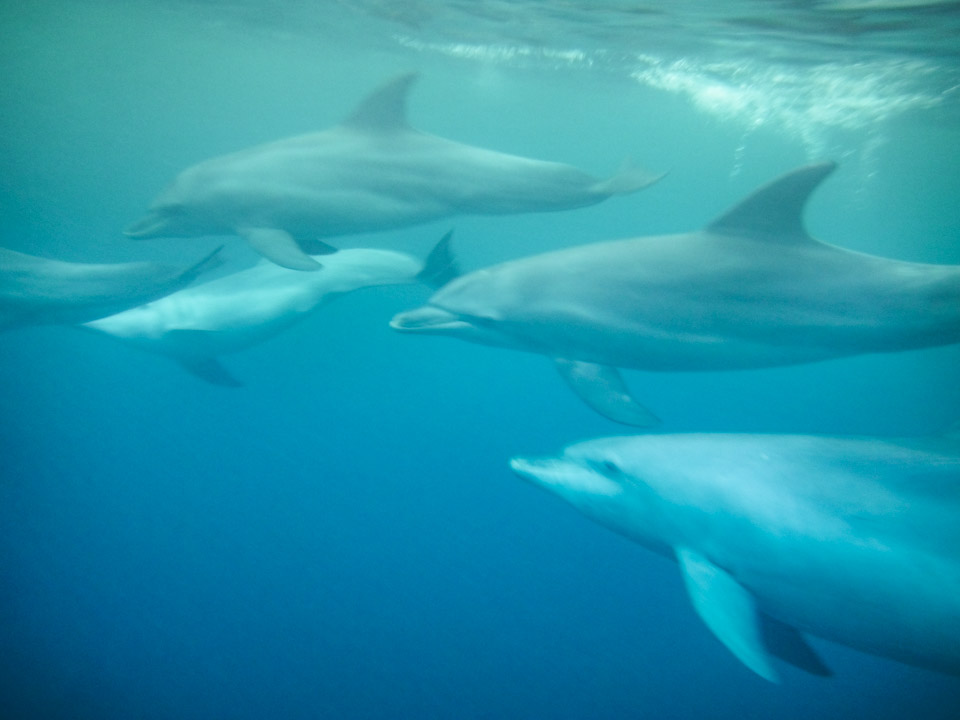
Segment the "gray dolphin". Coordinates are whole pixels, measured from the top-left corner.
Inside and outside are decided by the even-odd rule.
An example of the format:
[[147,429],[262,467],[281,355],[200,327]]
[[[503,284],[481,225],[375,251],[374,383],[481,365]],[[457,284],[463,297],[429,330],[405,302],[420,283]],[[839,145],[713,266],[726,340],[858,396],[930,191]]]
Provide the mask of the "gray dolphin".
[[365,287],[418,282],[437,287],[457,273],[456,262],[450,250],[451,233],[447,233],[423,262],[405,253],[378,249],[346,249],[327,256],[321,273],[305,273],[286,269],[264,260],[252,267],[186,288],[151,302],[87,323],[83,327],[115,338],[133,346],[171,358],[197,377],[217,385],[234,387],[242,385],[218,360],[218,356],[237,352],[265,341],[290,327],[336,297]]
[[644,237],[586,245],[515,260],[464,275],[437,291],[424,307],[397,315],[390,325],[401,332],[450,335],[474,342],[530,351],[556,358],[561,373],[587,403],[614,421],[643,426],[657,420],[631,398],[615,367],[624,367],[655,371],[697,371],[757,368],[809,362],[865,353],[893,352],[960,342],[960,267],[897,261],[846,250],[812,239],[803,228],[801,214],[810,192],[835,168],[831,163],[797,169],[755,192],[702,230],[685,234]]
[[219,265],[219,248],[195,264],[186,267],[154,262],[135,262],[108,264],[75,263],[49,259],[0,248],[0,330],[35,324],[74,324],[98,319],[164,296],[186,286],[202,273]]
[[960,675],[960,455],[960,437],[893,440],[869,438],[774,435],[682,434],[603,438],[571,445],[557,458],[511,460],[512,470],[563,498],[593,520],[678,563],[695,610],[718,639],[746,666],[769,681],[779,678],[771,655],[820,676],[830,672],[802,636],[808,634],[920,667]]
[[168,189],[154,201],[147,216],[124,230],[131,238],[186,237],[215,234],[239,234],[263,255],[281,266],[301,270],[317,269],[321,264],[307,254],[320,252],[318,238],[399,228],[459,214],[501,214],[562,210],[595,204],[611,196],[637,191],[659,178],[629,164],[613,177],[602,181],[570,166],[510,155],[463,144],[411,129],[406,120],[406,98],[416,73],[395,78],[364,100],[346,122],[321,132],[284,139],[204,161],[183,171]]

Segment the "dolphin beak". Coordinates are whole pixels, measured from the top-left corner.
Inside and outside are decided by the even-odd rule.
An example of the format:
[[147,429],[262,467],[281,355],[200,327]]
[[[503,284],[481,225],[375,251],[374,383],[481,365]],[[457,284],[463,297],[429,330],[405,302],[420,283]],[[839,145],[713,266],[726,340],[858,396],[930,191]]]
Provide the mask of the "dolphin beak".
[[421,333],[444,333],[456,330],[467,329],[472,327],[469,323],[462,320],[456,315],[440,308],[428,305],[417,309],[397,314],[390,322],[390,327],[400,332]]
[[126,227],[122,232],[128,237],[135,239],[146,239],[163,236],[164,231],[167,223],[165,219],[156,212],[150,212],[139,220]]
[[518,458],[510,459],[510,467],[518,476],[543,488],[557,492],[574,492],[592,495],[614,496],[620,494],[622,490],[619,484],[588,468],[562,457],[534,458]]
[[553,485],[564,473],[560,471],[568,468],[568,464],[555,458],[528,458],[516,457],[509,461],[511,469],[522,478],[538,485]]

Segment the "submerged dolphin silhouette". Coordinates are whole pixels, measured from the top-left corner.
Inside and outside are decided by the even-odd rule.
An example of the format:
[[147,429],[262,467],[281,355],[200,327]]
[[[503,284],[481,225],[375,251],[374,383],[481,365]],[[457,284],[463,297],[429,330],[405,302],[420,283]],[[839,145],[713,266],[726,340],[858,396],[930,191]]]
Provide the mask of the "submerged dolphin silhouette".
[[398,228],[458,214],[501,214],[561,210],[590,205],[617,194],[631,193],[650,184],[659,178],[629,164],[611,179],[599,180],[571,166],[510,155],[463,144],[414,130],[407,124],[405,108],[409,88],[417,76],[411,72],[392,80],[364,100],[346,122],[321,132],[284,139],[204,161],[183,171],[153,203],[148,215],[124,230],[131,238],[239,234],[259,252],[279,265],[298,270],[318,269],[319,263],[305,253],[317,252],[317,238]]
[[397,315],[390,324],[402,332],[450,335],[474,342],[541,353],[557,359],[557,367],[581,398],[608,418],[631,425],[654,425],[656,418],[631,398],[615,367],[659,371],[695,371],[756,368],[801,363],[858,354],[899,351],[960,342],[960,267],[903,262],[850,251],[814,240],[804,230],[801,214],[810,192],[835,168],[831,163],[800,168],[761,188],[702,230],[685,234],[645,237],[591,244],[519,259],[464,275],[437,291],[424,307]]
[[107,316],[164,296],[188,285],[200,274],[219,265],[219,248],[195,264],[186,267],[154,262],[136,262],[105,264],[76,263],[49,259],[0,248],[0,330],[35,324],[71,324],[84,322]]
[[926,668],[960,675],[960,454],[960,437],[899,440],[781,435],[683,434],[604,438],[570,445],[559,458],[511,460],[512,470],[563,498],[590,518],[678,562],[694,609],[716,636],[746,666],[769,681],[778,679],[771,654],[819,676],[830,673],[803,638],[804,632],[870,653]]
[[327,256],[323,271],[318,273],[302,273],[283,268],[264,260],[253,267],[185,289],[144,305],[88,323],[82,327],[109,335],[134,346],[172,358],[193,374],[211,383],[226,386],[241,385],[217,359],[219,355],[237,352],[275,336],[333,298],[364,287],[421,282],[437,288],[457,273],[456,264],[449,247],[452,233],[448,233],[434,248],[424,263],[405,253],[374,249],[349,249]]

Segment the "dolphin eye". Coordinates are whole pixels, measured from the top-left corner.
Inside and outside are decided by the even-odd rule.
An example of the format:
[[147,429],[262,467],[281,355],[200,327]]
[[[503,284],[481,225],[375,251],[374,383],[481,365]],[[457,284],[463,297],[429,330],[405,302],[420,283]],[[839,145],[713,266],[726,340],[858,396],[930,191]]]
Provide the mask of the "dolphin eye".
[[609,460],[599,461],[593,463],[594,469],[601,474],[610,477],[621,476],[623,473],[622,469],[614,462]]

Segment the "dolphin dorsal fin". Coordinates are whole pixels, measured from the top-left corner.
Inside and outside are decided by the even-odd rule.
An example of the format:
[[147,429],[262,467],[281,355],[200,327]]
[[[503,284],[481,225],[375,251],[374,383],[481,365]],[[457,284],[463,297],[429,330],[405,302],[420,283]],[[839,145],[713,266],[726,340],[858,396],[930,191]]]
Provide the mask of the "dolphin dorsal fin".
[[353,113],[342,125],[350,128],[370,132],[395,132],[409,129],[406,117],[406,102],[410,87],[418,77],[418,73],[411,72],[399,76],[388,82],[367,96],[357,107]]
[[711,233],[759,238],[783,242],[812,241],[803,225],[803,210],[811,193],[836,167],[836,163],[829,162],[803,167],[788,173],[760,188],[708,225],[706,230]]

